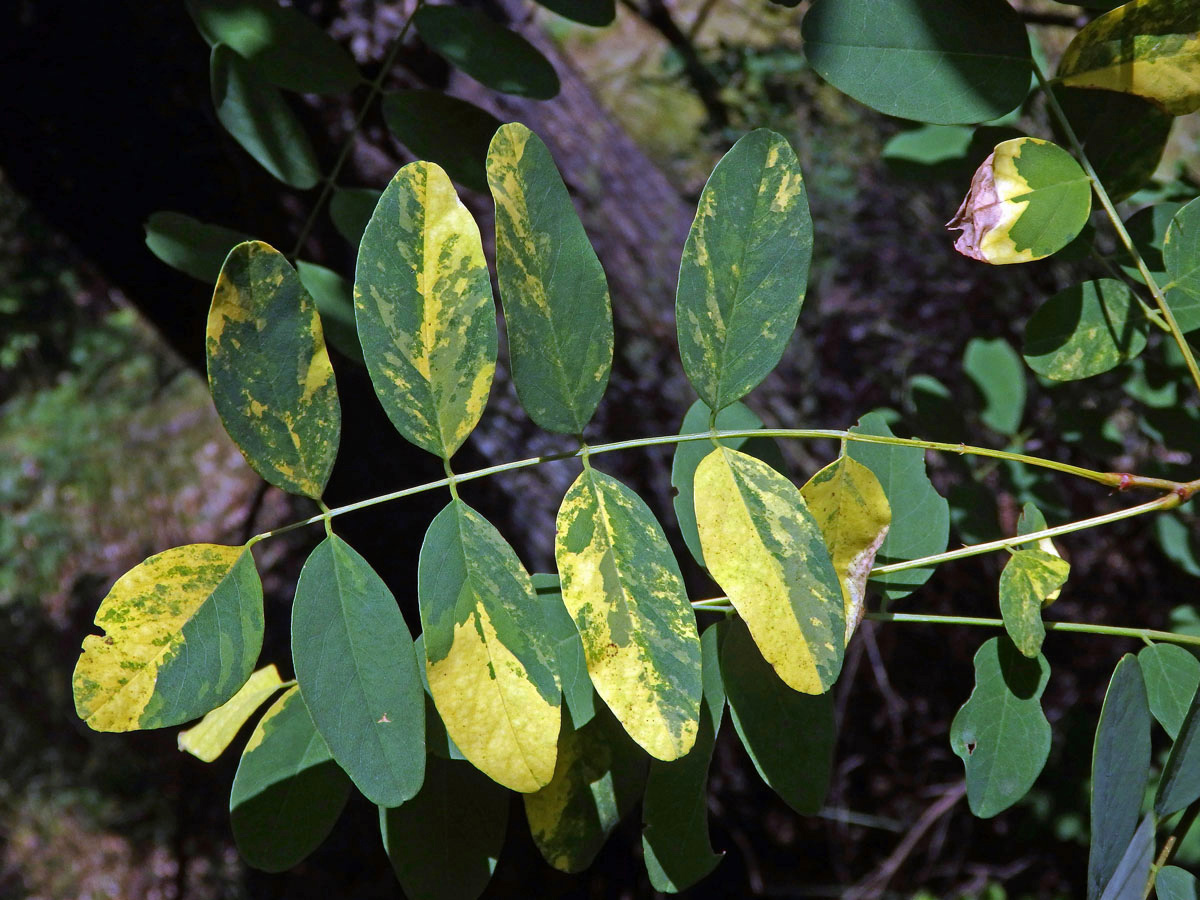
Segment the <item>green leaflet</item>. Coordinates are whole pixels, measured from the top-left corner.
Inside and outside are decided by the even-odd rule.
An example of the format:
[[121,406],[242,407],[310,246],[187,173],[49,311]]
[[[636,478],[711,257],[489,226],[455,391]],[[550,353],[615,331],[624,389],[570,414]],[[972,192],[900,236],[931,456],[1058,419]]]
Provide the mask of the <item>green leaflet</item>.
[[321,844],[335,824],[351,791],[351,782],[336,763],[314,725],[296,686],[280,697],[261,718],[243,752],[232,786],[230,805],[232,832],[240,854],[251,866],[270,872],[282,872],[296,865]]
[[198,724],[178,734],[178,748],[205,762],[213,762],[221,755],[249,719],[283,684],[275,665],[271,664],[253,673],[238,692],[222,705],[208,712]]
[[193,543],[151,556],[117,580],[98,608],[94,621],[106,634],[85,636],[72,681],[76,712],[94,731],[128,731],[177,725],[203,715],[230,700],[248,679],[261,649],[264,625],[262,589],[252,555],[243,547]]
[[536,0],[540,5],[562,16],[582,24],[597,27],[609,25],[614,21],[616,13],[616,0]]
[[801,495],[819,526],[841,586],[845,609],[846,629],[845,639],[848,643],[864,612],[866,583],[877,552],[889,531],[891,512],[881,484],[869,468],[847,456],[843,456],[816,473],[801,489]]
[[324,29],[296,9],[280,6],[276,0],[186,0],[187,9],[201,34],[211,48],[224,43],[250,63],[258,74],[275,85],[300,93],[342,93],[352,89],[363,79],[352,58]]
[[1092,21],[1075,36],[1060,61],[1058,76],[1061,83],[1069,87],[1095,88],[1137,95],[1153,102],[1171,115],[1186,115],[1200,108],[1200,8],[1191,0],[1134,0]]
[[422,39],[428,47],[477,81],[497,91],[540,100],[550,99],[558,94],[560,87],[559,79],[551,63],[531,44],[519,35],[490,18],[482,10],[445,6],[423,6],[416,11],[413,22]]
[[580,634],[564,603],[558,574],[533,574],[531,581],[542,606],[547,632],[554,645],[554,653],[559,665],[559,674],[563,697],[569,710],[572,721],[578,728],[587,724],[595,714],[595,693],[588,671],[586,658]]
[[1193,698],[1200,684],[1200,663],[1192,653],[1177,645],[1162,643],[1140,649],[1138,659],[1145,682],[1150,710],[1172,740],[1177,738]]
[[973,338],[968,342],[963,359],[963,371],[974,383],[982,395],[984,402],[980,415],[981,423],[1002,435],[1013,435],[1018,431],[1024,411],[1026,395],[1025,376],[1020,358],[1004,338],[991,339]]
[[360,244],[364,230],[374,212],[382,192],[372,188],[334,188],[329,204],[329,215],[336,229],[351,245],[356,247]]
[[506,322],[513,381],[520,401],[534,422],[546,430],[580,435],[593,414],[608,383],[613,353],[612,313],[606,279],[548,149],[538,137],[520,123],[510,123],[498,129],[488,150],[487,177],[496,206],[497,276]]
[[[671,483],[674,490],[673,505],[680,531],[689,550],[701,566],[705,565],[696,524],[694,498],[694,477],[697,466],[712,449],[709,441],[690,441],[677,444],[672,462]],[[769,438],[724,438],[721,443],[731,449],[739,449],[768,463],[781,472],[785,471],[785,464],[777,443]],[[716,413],[716,426],[718,430],[747,430],[761,428],[762,422],[754,412],[740,402],[736,402]],[[696,400],[688,410],[680,427],[679,434],[693,434],[708,431],[711,409],[701,400]]]
[[1046,631],[1040,613],[1047,600],[1056,595],[1069,575],[1070,565],[1059,556],[1040,549],[1016,550],[1007,562],[1000,577],[999,602],[1005,628],[1013,642],[1026,657],[1035,658],[1039,655]]
[[[1125,226],[1136,248],[1160,285],[1165,285],[1167,281],[1163,256],[1163,246],[1168,229],[1174,216],[1183,207],[1184,203],[1171,201],[1157,203],[1139,210],[1125,221]],[[1127,256],[1121,267],[1124,274],[1139,283],[1144,279],[1131,258]]]
[[1052,732],[1039,702],[1051,673],[1044,655],[1031,659],[1024,657],[1008,637],[989,639],[974,656],[976,688],[952,721],[950,736],[951,749],[964,761],[970,810],[978,817],[991,818],[1006,809],[1026,794],[1043,768],[1049,753]]
[[[1017,522],[1016,534],[1020,536],[1046,530],[1048,526],[1045,517],[1035,504],[1027,501],[1023,506]],[[1062,559],[1061,554],[1051,539],[1043,538],[1034,543],[1030,542],[1014,549],[1037,549],[1057,558]],[[1043,599],[1042,606],[1048,606],[1058,598],[1062,590],[1056,589]]]
[[1118,865],[1100,900],[1142,900],[1144,889],[1150,874],[1154,858],[1156,821],[1154,813],[1149,813],[1143,819],[1120,858]]
[[1087,898],[1093,900],[1100,897],[1115,873],[1121,856],[1135,832],[1150,771],[1151,752],[1150,717],[1146,691],[1137,657],[1127,653],[1117,665],[1108,688],[1096,732],[1092,761],[1091,824]]
[[890,163],[908,163],[930,167],[965,158],[976,131],[972,128],[963,126],[925,125],[912,129],[899,132],[889,139],[882,149],[880,156]]
[[210,60],[210,87],[218,119],[229,134],[276,179],[290,186],[304,190],[315,186],[320,181],[320,171],[314,150],[306,132],[277,88],[261,80],[258,71],[228,46],[218,43],[213,49]]
[[1157,900],[1197,900],[1200,896],[1200,887],[1195,876],[1183,869],[1175,866],[1166,866],[1157,873],[1155,887]]
[[1160,818],[1164,819],[1194,802],[1200,797],[1200,693],[1193,696],[1186,716],[1180,728],[1161,776],[1155,798],[1154,811]]
[[448,460],[466,439],[483,414],[495,368],[497,337],[494,301],[478,228],[443,170],[433,163],[415,162],[401,168],[385,190],[364,233],[359,250],[354,291],[358,330],[370,378],[389,418],[406,440]]
[[1004,0],[894,0],[870,5],[869,15],[860,0],[816,0],[805,17],[802,30],[806,57],[818,74],[849,96],[886,114],[937,124],[968,124],[995,120],[1020,105],[1028,93],[1032,71],[1030,47],[1021,18]]
[[428,90],[404,90],[387,93],[383,98],[382,109],[388,128],[418,159],[427,160],[442,166],[451,178],[474,191],[486,194],[488,187],[485,164],[490,142],[501,122],[489,113],[470,103],[440,91]]
[[796,486],[766,464],[740,452],[719,446],[700,463],[695,476],[696,515],[700,539],[710,571],[746,623],[764,657],[791,689],[810,694],[824,694],[836,679],[841,669],[846,631],[842,589],[819,527]]
[[1181,208],[1174,216],[1163,240],[1162,255],[1168,281],[1166,297],[1181,330],[1187,332],[1200,328],[1200,201],[1193,200]]
[[302,283],[316,304],[321,319],[323,332],[328,343],[348,358],[360,363],[364,362],[356,327],[352,284],[339,274],[323,266],[297,259],[296,269]]
[[1073,286],[1051,297],[1034,314],[1026,325],[1024,357],[1031,369],[1048,378],[1058,381],[1078,380],[1108,371],[1140,354],[1146,345],[1147,323],[1136,303],[1132,293],[1124,283],[1113,279],[1098,279]]
[[208,319],[206,345],[209,387],[225,428],[253,468],[267,481],[289,492],[320,498],[337,454],[342,415],[317,307],[284,255],[263,242],[248,242],[237,245],[226,259],[215,289]]
[[735,729],[761,777],[789,806],[805,816],[820,811],[828,790],[832,769],[835,732],[833,699],[829,692],[814,697],[797,693],[782,682],[761,655],[744,623],[731,622],[721,646],[720,667]]
[[473,900],[484,891],[495,869],[506,836],[509,793],[468,763],[429,757],[423,787],[415,797],[400,807],[378,810],[383,845],[406,896],[426,900]]
[[[891,525],[887,535],[877,552],[875,563],[881,565],[917,559],[943,552],[947,547],[949,532],[949,504],[937,492],[926,473],[925,454],[920,448],[858,442],[851,441],[846,455],[871,469],[879,480],[891,511]],[[873,584],[882,589],[885,600],[901,599],[926,582],[934,570],[931,566],[874,577]],[[878,412],[863,417],[850,431],[866,435],[893,436],[884,419]]]
[[249,239],[247,235],[235,230],[199,221],[182,213],[170,211],[160,211],[150,215],[144,224],[146,245],[156,257],[172,267],[208,284],[215,282],[225,259],[233,246]]
[[600,708],[588,725],[577,730],[566,720],[558,736],[557,758],[552,780],[537,792],[525,794],[523,798],[526,815],[533,839],[544,859],[557,870],[569,873],[581,872],[589,866],[618,822],[638,803],[646,781],[646,758],[605,708]]
[[313,551],[300,574],[293,606],[291,637],[293,664],[306,706],[334,758],[368,800],[380,806],[398,806],[418,793],[423,779],[424,749],[424,718],[423,695],[412,638],[391,592],[365,559],[338,537],[330,536]]
[[708,772],[725,705],[725,694],[720,671],[720,643],[727,624],[718,621],[707,628],[701,637],[702,667],[704,686],[699,729],[695,743],[686,756],[671,762],[651,760],[643,804],[643,826],[642,843],[647,870],[653,887],[657,890],[674,893],[685,889],[706,876],[724,856],[712,852],[708,828],[707,793]]
[[696,737],[701,693],[701,655],[695,620],[678,567],[659,523],[638,495],[612,477],[587,467],[565,494],[556,521],[555,557],[561,580],[562,598],[581,636],[591,683],[633,739],[655,758],[671,761],[688,753]]
[[1067,246],[1086,225],[1091,211],[1091,185],[1085,172],[1068,152],[1050,142],[1027,137],[1000,142],[975,173],[968,194],[946,228],[962,231],[954,246],[960,253],[989,264],[1000,265],[1027,262],[1047,257]]
[[461,500],[454,499],[431,522],[421,548],[418,572],[418,590],[430,692],[450,737],[467,759],[492,779],[513,790],[529,793],[547,785],[553,776],[560,719],[560,687],[554,650],[530,578],[512,549],[494,527]]
[[793,149],[782,136],[761,128],[741,138],[717,165],[703,190],[683,253],[675,302],[679,346],[685,373],[702,400],[712,409],[721,410],[754,389],[778,363],[795,328],[805,292],[812,250],[813,232],[804,180]]

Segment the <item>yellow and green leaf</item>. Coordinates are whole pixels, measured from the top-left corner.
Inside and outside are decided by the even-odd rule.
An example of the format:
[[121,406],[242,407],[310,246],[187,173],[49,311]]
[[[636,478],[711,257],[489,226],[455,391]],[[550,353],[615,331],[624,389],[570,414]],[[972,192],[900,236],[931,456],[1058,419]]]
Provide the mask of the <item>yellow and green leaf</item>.
[[634,740],[652,756],[670,761],[686,754],[695,741],[702,687],[700,641],[680,571],[662,529],[647,505],[633,491],[610,476],[587,467],[566,493],[557,517],[555,551],[563,598],[582,639],[589,674],[596,690]]
[[1050,256],[1070,243],[1086,225],[1091,209],[1091,184],[1085,172],[1069,153],[1051,142],[1023,136],[999,143],[974,174],[968,194],[947,228],[961,231],[954,248],[967,256],[994,265],[1028,262]]
[[793,333],[805,293],[814,236],[804,180],[794,151],[782,136],[761,128],[741,138],[716,166],[701,196],[682,258],[676,301],[678,340],[685,373],[702,400],[713,410],[721,410],[753,389],[778,363]]
[[845,609],[847,643],[864,614],[866,583],[877,552],[889,531],[891,514],[887,498],[879,481],[871,470],[848,456],[843,456],[815,474],[801,489],[801,494],[821,530],[841,586]]
[[1095,19],[1079,32],[1068,47],[1059,65],[1058,80],[1068,87],[1094,88],[1136,95],[1152,101],[1170,115],[1185,115],[1200,109],[1200,7],[1192,0],[1133,0]]
[[520,792],[535,791],[549,783],[554,772],[561,703],[560,687],[554,650],[532,582],[513,550],[491,524],[462,501],[455,499],[431,522],[421,549],[418,571],[418,589],[429,689],[450,738],[468,760],[498,783]]
[[198,724],[178,734],[178,748],[205,762],[213,762],[222,754],[248,720],[283,684],[275,665],[271,664],[254,672],[238,692],[227,702],[206,714]]
[[126,731],[177,725],[202,716],[232,698],[250,676],[261,649],[264,623],[261,586],[252,556],[245,547],[194,543],[152,556],[119,578],[100,605],[94,621],[106,634],[87,636],[72,679],[76,713],[97,731]]
[[226,259],[216,285],[208,318],[206,346],[209,387],[225,428],[255,471],[269,482],[289,492],[319,498],[328,479],[338,448],[341,416],[333,370],[328,357],[317,306],[286,258],[267,244],[255,241],[236,245]]
[[460,447],[482,416],[494,375],[497,346],[496,316],[489,275],[478,228],[444,171],[433,163],[415,162],[401,168],[382,195],[360,243],[354,290],[356,319],[368,372],[386,413],[401,434],[417,446],[448,459]]
[[999,592],[1000,606],[1005,627],[1013,642],[1026,657],[1038,657],[1045,635],[1045,628],[1041,616],[1042,608],[1052,596],[1056,596],[1069,575],[1070,565],[1058,555],[1041,549],[1014,551],[1001,574]]
[[611,306],[605,275],[547,147],[532,131],[517,122],[503,125],[492,138],[487,161],[488,180],[496,208],[497,277],[506,323],[513,382],[522,406],[541,428],[561,433],[580,434],[592,416],[607,385],[612,364],[613,334]]
[[695,479],[696,514],[700,539],[709,570],[746,623],[761,653],[788,686],[803,693],[820,694],[828,690],[840,673],[846,636],[843,590],[818,524],[799,491],[789,480],[761,461],[725,447],[717,447],[699,465]]

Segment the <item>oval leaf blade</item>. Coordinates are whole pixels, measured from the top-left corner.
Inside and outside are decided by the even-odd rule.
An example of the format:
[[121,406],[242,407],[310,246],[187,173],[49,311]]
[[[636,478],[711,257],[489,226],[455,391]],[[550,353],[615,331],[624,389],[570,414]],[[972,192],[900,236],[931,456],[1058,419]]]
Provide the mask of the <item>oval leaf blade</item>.
[[1086,225],[1091,211],[1091,184],[1085,172],[1068,152],[1050,142],[1034,138],[1020,137],[999,143],[976,171],[968,193],[947,229],[962,231],[954,246],[961,254],[994,265],[1029,262],[1050,256],[1070,243]]
[[230,795],[230,812],[233,835],[241,855],[251,866],[270,872],[282,872],[296,865],[321,844],[335,824],[351,791],[351,782],[335,762],[312,721],[297,687],[291,688],[270,707],[256,726],[240,759]]
[[381,806],[397,806],[414,796],[422,784],[424,758],[424,699],[412,638],[391,592],[363,557],[338,537],[330,536],[312,552],[301,571],[292,612],[292,654],[297,679],[311,717],[333,756],[369,801]]
[[593,414],[608,383],[613,353],[612,313],[606,278],[547,147],[537,136],[519,122],[501,126],[491,142],[487,162],[488,179],[496,208],[498,284],[505,315],[513,380],[520,401],[534,422],[546,430],[580,435]]
[[1026,397],[1025,374],[1019,357],[1008,342],[1002,338],[993,339],[973,338],[968,342],[963,358],[963,371],[975,385],[983,399],[983,407],[980,412],[980,421],[989,428],[1003,435],[1013,435],[1018,431],[1024,411]]
[[749,628],[764,657],[788,686],[803,693],[820,694],[828,690],[840,673],[846,632],[843,592],[818,525],[796,486],[766,464],[740,452],[719,446],[700,463],[695,476],[696,517],[701,542],[710,571]]
[[1183,869],[1175,866],[1166,866],[1158,872],[1155,883],[1156,897],[1160,900],[1197,900],[1200,896],[1200,887],[1195,876]]
[[638,495],[612,477],[589,467],[583,471],[564,496],[556,521],[555,558],[560,575],[563,600],[581,635],[591,682],[630,736],[654,758],[669,761],[689,752],[697,734],[701,687],[701,655],[696,623],[677,564],[661,528],[649,508]]
[[864,613],[866,583],[877,552],[890,529],[891,513],[882,485],[871,470],[848,456],[844,456],[818,471],[801,489],[801,494],[820,528],[841,586],[845,609],[847,643]]
[[500,92],[542,100],[551,99],[559,93],[560,83],[552,64],[531,44],[519,35],[488,17],[483,11],[449,6],[423,6],[414,14],[413,21],[423,41],[435,52],[484,85]]
[[1181,330],[1187,332],[1200,328],[1200,200],[1193,200],[1176,212],[1166,232],[1162,246],[1162,255],[1168,281],[1166,288],[1166,298]]
[[382,109],[388,128],[417,158],[440,164],[452,179],[473,190],[486,194],[488,188],[485,163],[490,142],[501,122],[489,113],[470,103],[439,91],[427,90],[403,90],[385,94],[382,103]]
[[194,543],[152,556],[118,579],[96,612],[95,622],[107,635],[87,635],[72,679],[76,713],[96,731],[127,731],[176,725],[200,717],[231,699],[250,676],[262,645],[264,627],[262,589],[251,553],[244,547]]
[[1099,900],[1142,900],[1154,860],[1156,823],[1154,814],[1150,813],[1145,816],[1120,858],[1116,870]]
[[430,757],[427,762],[425,781],[419,794],[398,808],[379,809],[380,827],[384,848],[405,895],[424,900],[473,900],[484,891],[494,871],[506,837],[509,792],[467,763]]
[[1079,380],[1108,371],[1140,354],[1146,345],[1146,323],[1137,306],[1132,293],[1125,284],[1114,279],[1097,279],[1073,286],[1051,297],[1034,314],[1026,325],[1024,357],[1031,369],[1048,378],[1058,381]]
[[702,400],[712,409],[721,410],[749,392],[777,365],[793,332],[805,293],[812,250],[813,232],[804,180],[793,149],[782,136],[761,128],[741,138],[716,166],[702,193],[681,261],[676,302],[678,340],[685,373]]
[[1038,657],[1045,635],[1045,627],[1042,620],[1042,608],[1050,598],[1055,597],[1069,575],[1070,565],[1058,555],[1041,549],[1028,549],[1015,551],[1007,562],[1001,574],[999,586],[999,603],[1006,631],[1021,653],[1030,658]]
[[253,673],[243,686],[230,700],[206,714],[196,726],[182,732],[178,736],[178,748],[191,754],[204,762],[212,762],[220,756],[233,740],[238,732],[265,701],[273,695],[283,683],[275,665],[271,664]]
[[969,699],[957,713],[952,723],[950,735],[951,749],[964,761],[969,805],[972,812],[980,818],[991,818],[1006,809],[1026,794],[1045,765],[1050,749],[1051,729],[1039,702],[1051,673],[1044,655],[1031,659],[1024,657],[1008,638],[990,638],[974,657],[976,685]]
[[531,580],[513,550],[491,524],[460,500],[454,500],[431,522],[420,551],[418,585],[429,689],[451,740],[469,761],[498,783],[520,792],[535,791],[549,783],[554,773],[561,704],[557,662]]
[[1183,648],[1174,644],[1161,643],[1139,650],[1138,659],[1145,681],[1150,710],[1172,740],[1177,738],[1193,698],[1200,684],[1200,663],[1195,656]]
[[802,29],[806,57],[818,74],[855,99],[886,114],[937,124],[970,124],[997,119],[1020,105],[1028,93],[1032,71],[1030,46],[1021,17],[1003,0],[891,0],[866,7],[858,0],[817,0],[804,18]]
[[563,696],[573,721],[577,728],[587,724],[595,714],[595,696],[580,634],[563,600],[559,576],[555,574],[533,574],[530,579],[540,602],[548,634],[554,645],[555,654],[559,664],[559,674]]
[[214,402],[226,429],[251,466],[267,481],[289,492],[320,498],[332,468],[340,439],[341,416],[334,374],[327,352],[318,310],[295,270],[279,252],[261,241],[238,244],[226,259],[215,289],[208,319],[206,345],[208,379]]
[[172,267],[208,284],[215,282],[219,275],[222,264],[234,246],[249,239],[246,235],[235,230],[200,221],[181,213],[170,211],[160,211],[150,215],[144,224],[146,245],[156,257]]
[[1163,770],[1156,793],[1154,811],[1160,818],[1165,818],[1186,807],[1200,798],[1200,691],[1192,699],[1187,713]]
[[359,250],[354,291],[359,336],[371,381],[390,419],[406,440],[448,460],[466,439],[482,415],[494,375],[497,346],[496,316],[489,275],[477,226],[444,171],[433,163],[415,162],[402,167],[385,190],[367,226]]

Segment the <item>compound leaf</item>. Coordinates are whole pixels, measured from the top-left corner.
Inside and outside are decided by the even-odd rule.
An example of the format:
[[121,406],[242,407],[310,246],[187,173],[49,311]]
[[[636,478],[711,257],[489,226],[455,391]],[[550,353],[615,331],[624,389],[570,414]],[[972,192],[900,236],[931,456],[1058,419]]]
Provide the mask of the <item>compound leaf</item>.
[[1164,643],[1142,648],[1138,654],[1138,660],[1144,677],[1150,710],[1172,740],[1177,738],[1193,698],[1200,686],[1200,663],[1192,653],[1177,645]]
[[282,254],[263,242],[248,242],[237,245],[228,255],[216,285],[208,318],[206,343],[208,378],[215,405],[226,429],[253,468],[267,481],[290,492],[317,498],[322,494],[338,450],[341,416],[333,370],[329,360],[317,307],[293,268]]
[[249,719],[283,684],[275,665],[271,664],[254,672],[234,696],[220,706],[208,712],[198,724],[178,735],[178,748],[205,762],[213,762],[221,755]]
[[1027,549],[1014,552],[1007,562],[1001,574],[999,589],[999,603],[1006,631],[1021,652],[1027,657],[1034,658],[1039,655],[1045,632],[1041,611],[1048,600],[1057,594],[1069,575],[1070,565],[1058,555],[1041,549]]
[[85,637],[72,680],[76,713],[94,730],[119,732],[176,725],[200,717],[231,699],[249,678],[262,646],[264,624],[262,587],[250,552],[244,547],[194,543],[153,555],[119,578],[100,605],[94,621],[105,633]]
[[172,267],[208,284],[215,282],[230,250],[237,244],[249,239],[247,235],[235,230],[199,221],[182,213],[170,211],[160,211],[150,215],[144,224],[146,245],[156,257]]
[[500,127],[488,149],[487,174],[496,209],[498,282],[505,315],[513,380],[520,402],[537,425],[551,431],[580,435],[592,416],[608,382],[612,362],[613,342],[612,314],[606,278],[547,147],[533,132],[517,122]]
[[1048,378],[1058,381],[1079,380],[1108,371],[1140,354],[1146,345],[1146,322],[1136,304],[1132,293],[1124,283],[1113,279],[1097,279],[1073,286],[1051,297],[1034,314],[1026,325],[1024,357],[1031,369]]
[[387,186],[367,226],[359,250],[354,290],[356,318],[366,364],[377,395],[394,425],[407,440],[448,460],[468,437],[482,415],[492,383],[497,350],[497,327],[489,274],[478,228],[444,171],[435,164],[419,161],[403,166]]
[[418,158],[439,164],[453,180],[475,191],[486,194],[488,186],[485,164],[490,142],[501,122],[489,113],[470,103],[440,91],[428,90],[403,90],[386,94],[381,104],[387,128]]
[[762,128],[742,137],[717,165],[703,190],[683,253],[676,300],[678,340],[685,373],[703,401],[712,409],[721,410],[755,388],[778,363],[793,332],[805,293],[812,250],[813,230],[804,181],[795,153],[784,137]]

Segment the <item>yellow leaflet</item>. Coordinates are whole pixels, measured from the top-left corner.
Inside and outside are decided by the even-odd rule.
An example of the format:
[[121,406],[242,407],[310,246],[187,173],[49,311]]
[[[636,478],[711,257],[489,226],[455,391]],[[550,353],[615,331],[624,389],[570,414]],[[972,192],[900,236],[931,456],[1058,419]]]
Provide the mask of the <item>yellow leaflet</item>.
[[98,609],[94,623],[106,632],[106,636],[87,635],[72,679],[77,714],[94,730],[118,732],[140,729],[142,714],[154,695],[158,671],[184,647],[183,628],[207,600],[246,550],[243,546],[194,544],[175,548],[151,557],[118,579]]
[[847,643],[863,614],[866,582],[877,552],[890,528],[891,514],[885,493],[877,478],[869,468],[847,456],[843,456],[815,474],[801,490],[801,494],[821,529],[840,583],[845,604]]
[[521,275],[520,292],[523,303],[532,304],[544,316],[549,318],[551,313],[545,282],[537,271],[531,270],[529,263],[547,255],[547,236],[533,230],[525,187],[522,179],[520,165],[531,131],[519,122],[502,125],[491,143],[488,155],[488,172],[489,182],[496,205],[506,213],[511,223],[511,229],[498,230],[497,240],[503,243],[506,254],[518,264]]
[[818,526],[796,486],[765,463],[739,452],[720,446],[702,460],[695,475],[695,502],[698,530],[705,560],[714,579],[723,588],[748,627],[763,656],[790,687],[803,693],[821,694],[831,686],[840,671],[846,631],[842,589]]
[[554,773],[561,709],[546,702],[518,659],[500,641],[483,605],[477,605],[465,622],[455,625],[453,642],[447,657],[426,665],[430,691],[450,738],[471,763],[498,783],[522,793],[535,791],[549,783]]
[[249,718],[279,687],[283,682],[275,665],[272,664],[253,673],[240,690],[226,703],[210,712],[195,726],[178,734],[178,747],[205,762],[213,762],[223,753]]

